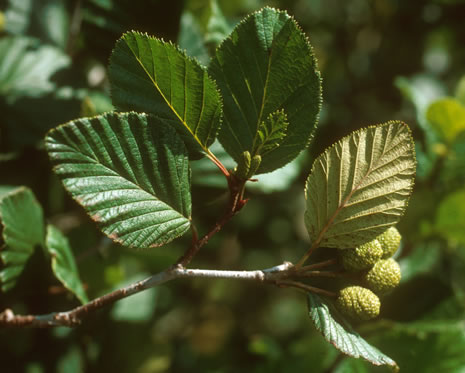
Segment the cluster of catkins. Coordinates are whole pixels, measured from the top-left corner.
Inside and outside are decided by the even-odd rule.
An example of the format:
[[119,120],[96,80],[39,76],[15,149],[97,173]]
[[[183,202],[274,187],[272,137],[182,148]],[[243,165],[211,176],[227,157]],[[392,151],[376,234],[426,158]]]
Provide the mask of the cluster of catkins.
[[398,285],[401,277],[401,273],[399,265],[392,257],[397,250],[401,240],[401,235],[395,227],[391,227],[386,231],[375,239],[354,249],[339,250],[343,267],[348,271],[353,272],[359,272],[362,286],[347,286],[341,290],[336,301],[336,305],[341,312],[357,320],[368,320],[377,317],[379,314],[381,304],[378,295],[385,293]]

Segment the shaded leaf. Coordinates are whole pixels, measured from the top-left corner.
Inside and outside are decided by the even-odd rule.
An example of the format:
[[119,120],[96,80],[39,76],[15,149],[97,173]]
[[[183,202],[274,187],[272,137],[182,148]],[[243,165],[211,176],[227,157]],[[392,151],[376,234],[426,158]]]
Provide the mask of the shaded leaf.
[[52,75],[70,64],[70,58],[58,49],[54,47],[46,45],[40,45],[39,41],[35,39],[18,36],[16,37],[7,37],[0,39],[0,96],[5,96],[8,103],[11,104],[20,97],[24,96],[31,97],[37,97],[56,90],[56,85],[50,79]]
[[0,251],[0,256],[4,266],[0,272],[0,281],[3,291],[7,291],[15,285],[28,260],[34,252],[35,246],[43,246],[44,242],[44,219],[42,209],[31,190],[24,187],[20,187],[3,196],[0,200],[0,217],[3,227],[2,235],[6,247]]
[[208,148],[214,141],[220,126],[221,108],[221,99],[214,82],[196,60],[188,57],[175,46],[152,37],[135,32],[125,33],[117,42],[110,60],[109,74],[111,83],[113,104],[119,109],[150,113],[156,116],[160,122],[171,125],[179,132],[191,153],[208,152]]
[[54,170],[62,180],[65,187],[99,225],[104,233],[114,240],[124,245],[137,248],[146,248],[162,245],[185,233],[189,229],[190,223],[191,206],[189,168],[185,146],[172,128],[164,125],[156,118],[145,114],[129,113],[109,113],[98,117],[78,119],[49,132],[46,138],[46,148],[55,166]]
[[315,160],[306,184],[306,205],[305,222],[313,245],[340,248],[353,248],[370,241],[390,227],[396,224],[404,212],[413,186],[415,171],[415,160],[414,145],[407,125],[400,122],[389,122],[383,125],[365,128],[355,132],[339,141],[329,148]]
[[51,256],[52,270],[59,281],[69,290],[76,295],[79,300],[84,304],[88,302],[88,299],[81,282],[77,266],[68,240],[57,228],[52,225],[47,225],[46,243],[46,247]]
[[335,308],[332,307],[331,312],[337,314],[338,318],[342,320],[342,324],[332,316],[328,305],[322,301],[320,297],[314,294],[308,293],[308,302],[309,314],[316,328],[324,337],[328,342],[332,344],[340,351],[345,354],[355,358],[362,358],[375,365],[388,365],[397,368],[396,362],[382,353],[376,348],[372,346],[350,327],[348,323],[344,321]]
[[228,153],[238,162],[243,151],[250,151],[253,157],[253,145],[258,135],[260,124],[272,113],[282,109],[287,114],[289,124],[286,134],[279,142],[280,146],[270,151],[263,157],[258,173],[269,172],[281,167],[296,157],[308,144],[314,130],[321,103],[321,90],[320,77],[310,43],[295,21],[285,12],[269,8],[265,8],[247,17],[237,26],[232,33],[219,47],[210,65],[210,71],[217,82],[222,94],[224,103],[224,122],[218,138]]
[[434,129],[442,139],[449,143],[453,142],[459,133],[465,130],[465,108],[458,100],[451,98],[445,98],[434,102],[429,106],[426,115],[428,120]]

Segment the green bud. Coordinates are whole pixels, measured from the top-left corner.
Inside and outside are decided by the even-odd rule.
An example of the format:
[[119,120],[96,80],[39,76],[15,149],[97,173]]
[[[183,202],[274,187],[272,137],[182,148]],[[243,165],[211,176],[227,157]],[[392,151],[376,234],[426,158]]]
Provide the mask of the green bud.
[[385,259],[389,258],[394,255],[398,248],[400,244],[401,239],[401,235],[395,227],[390,227],[389,229],[379,236],[377,238],[381,245],[383,249],[383,254],[382,258]]
[[248,175],[250,171],[251,163],[251,155],[249,151],[244,151],[241,155],[241,157],[235,170],[235,175],[239,178],[243,180],[247,180],[248,179]]
[[370,290],[359,286],[350,286],[341,290],[337,299],[336,304],[339,310],[344,314],[356,320],[369,320],[378,316],[380,311],[380,301],[377,295]]
[[344,268],[349,271],[359,271],[364,270],[370,268],[379,260],[380,260],[383,254],[383,250],[380,244],[377,239],[369,242],[354,249],[348,249],[340,250],[342,262]]
[[365,279],[368,287],[376,293],[380,294],[388,291],[393,289],[399,284],[401,277],[401,270],[399,265],[394,259],[390,258],[391,259],[382,260],[378,261],[373,267],[367,274]]

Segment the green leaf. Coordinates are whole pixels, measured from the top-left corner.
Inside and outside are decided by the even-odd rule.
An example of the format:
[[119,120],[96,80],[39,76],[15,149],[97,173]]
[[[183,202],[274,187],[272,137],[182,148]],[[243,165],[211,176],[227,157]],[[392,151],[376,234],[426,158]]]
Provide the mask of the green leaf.
[[[156,310],[157,290],[156,288],[151,288],[127,298],[122,299],[114,305],[111,311],[111,315],[112,319],[117,321],[140,322],[148,322],[151,318]],[[115,290],[129,285],[138,281],[140,281],[150,276],[150,273],[143,272],[129,278],[115,286]]]
[[180,133],[192,155],[201,152],[208,153],[208,148],[214,141],[220,126],[221,108],[221,98],[214,82],[196,60],[188,57],[175,46],[152,37],[135,32],[125,33],[117,42],[110,60],[109,74],[111,83],[113,104],[119,109],[150,113],[156,116],[160,122],[171,125]]
[[449,195],[441,201],[437,213],[435,225],[436,230],[448,240],[465,245],[465,232],[463,224],[465,220],[465,190],[463,189]]
[[75,120],[50,131],[46,139],[46,148],[55,166],[54,170],[62,180],[65,187],[99,225],[103,232],[116,241],[129,247],[146,248],[163,245],[186,232],[190,225],[191,204],[189,168],[187,154],[184,144],[172,128],[164,125],[156,118],[145,114],[129,113],[110,113],[100,116]]
[[89,301],[80,280],[77,266],[68,240],[57,228],[52,225],[47,225],[46,243],[46,247],[51,256],[52,270],[59,281],[69,290],[76,295],[83,305]]
[[6,247],[0,251],[0,256],[4,266],[0,272],[0,281],[3,291],[6,291],[14,286],[28,260],[33,253],[36,246],[43,246],[44,242],[44,219],[42,209],[31,190],[24,187],[20,187],[3,196],[0,200],[0,218],[3,226],[3,230],[2,234]]
[[382,125],[365,128],[355,132],[344,138],[329,148],[315,160],[306,184],[306,206],[305,221],[312,243],[316,247],[320,246],[340,248],[353,248],[370,241],[390,227],[396,224],[404,212],[413,186],[415,171],[415,159],[414,146],[408,126],[403,123],[393,121]]
[[40,45],[39,41],[35,39],[18,36],[19,37],[7,37],[0,39],[0,77],[0,96],[4,96],[9,104],[14,103],[20,96],[37,97],[52,92],[56,89],[56,85],[50,80],[52,75],[70,64],[70,58],[58,49],[54,47],[46,45]]
[[434,102],[429,106],[426,115],[428,120],[440,137],[448,143],[452,143],[460,132],[465,131],[465,107],[457,100],[453,98],[445,98]]
[[333,317],[330,312],[329,306],[324,302],[316,294],[308,293],[308,302],[309,314],[316,328],[328,342],[335,346],[338,350],[347,355],[356,358],[362,358],[368,361],[374,365],[388,365],[397,368],[396,362],[382,353],[376,348],[372,346],[367,342],[357,333],[349,325],[339,314],[335,308],[331,307],[331,312],[338,316],[338,319],[342,320],[342,324]]
[[253,146],[253,154],[259,154],[263,157],[267,153],[277,148],[284,137],[289,124],[286,115],[282,109],[271,114],[259,125],[257,135],[255,138]]
[[259,136],[260,125],[270,114],[283,110],[287,115],[289,124],[285,136],[279,141],[279,145],[264,155],[258,173],[264,173],[272,171],[283,166],[296,157],[308,144],[314,131],[321,104],[321,83],[311,45],[295,21],[285,12],[269,8],[265,8],[248,17],[237,26],[229,37],[220,45],[210,65],[210,71],[217,82],[224,100],[224,121],[219,138],[226,151],[238,162],[243,151],[250,151],[254,156],[253,147]]

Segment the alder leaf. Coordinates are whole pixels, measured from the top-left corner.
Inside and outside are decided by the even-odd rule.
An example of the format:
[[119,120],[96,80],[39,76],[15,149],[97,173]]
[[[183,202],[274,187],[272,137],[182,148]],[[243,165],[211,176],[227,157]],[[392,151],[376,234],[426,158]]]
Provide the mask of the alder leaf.
[[68,239],[53,225],[48,225],[45,245],[51,257],[52,269],[58,280],[69,290],[75,294],[80,301],[84,304],[88,302],[88,299],[80,280],[78,270]]
[[215,83],[208,75],[204,68],[194,59],[187,56],[174,45],[138,32],[128,32],[119,39],[116,44],[110,59],[109,73],[113,103],[119,110],[131,110],[153,114],[162,122],[173,126],[182,137],[192,156],[196,157],[202,152],[208,153],[208,148],[214,141],[220,126],[221,112],[221,99]]
[[413,186],[416,166],[414,145],[408,126],[401,122],[390,121],[385,124],[362,129],[351,134],[333,145],[316,159],[306,183],[306,202],[305,223],[314,247],[322,246],[342,249],[356,247],[373,239],[398,222],[406,207]]
[[[343,353],[354,358],[362,358],[368,361],[374,365],[386,365],[391,366],[395,370],[399,370],[396,362],[365,341],[359,334],[355,332],[334,307],[331,307],[331,312],[329,307],[317,294],[308,293],[308,307],[310,317],[316,328],[323,336],[326,340]],[[341,322],[337,321],[331,314],[334,313]]]
[[145,114],[131,113],[108,113],[100,116],[75,120],[50,131],[46,139],[46,147],[57,174],[62,180],[65,187],[99,225],[103,232],[112,239],[126,246],[138,248],[146,248],[164,245],[189,230],[191,209],[190,180],[187,152],[183,143],[173,128],[164,125],[156,118]]
[[267,152],[271,151],[280,145],[281,140],[285,136],[288,124],[287,116],[282,109],[271,114],[262,122],[258,128],[257,135],[254,140],[253,149],[253,154],[259,154],[263,157]]
[[0,281],[2,290],[7,291],[15,285],[18,278],[21,274],[27,262],[33,253],[36,246],[43,246],[45,233],[44,230],[44,220],[42,208],[29,188],[23,187],[19,187],[4,195],[0,200],[0,219],[3,226],[2,236],[6,246],[0,250],[0,257],[3,263],[3,267],[0,272]]
[[238,163],[244,151],[249,151],[254,157],[253,147],[257,140],[261,124],[272,113],[283,110],[287,114],[289,124],[285,135],[278,141],[279,145],[265,154],[261,154],[262,160],[258,173],[270,172],[285,165],[292,160],[308,145],[314,130],[321,104],[321,87],[320,76],[310,43],[294,19],[285,12],[266,7],[258,12],[254,13],[238,24],[231,34],[219,47],[209,67],[210,72],[217,82],[223,97],[224,105],[224,122],[218,137],[226,150]]

